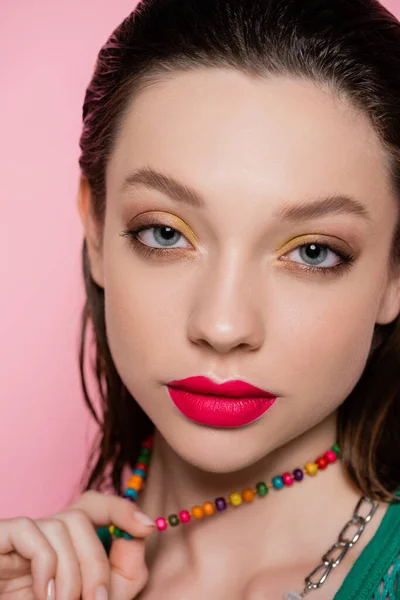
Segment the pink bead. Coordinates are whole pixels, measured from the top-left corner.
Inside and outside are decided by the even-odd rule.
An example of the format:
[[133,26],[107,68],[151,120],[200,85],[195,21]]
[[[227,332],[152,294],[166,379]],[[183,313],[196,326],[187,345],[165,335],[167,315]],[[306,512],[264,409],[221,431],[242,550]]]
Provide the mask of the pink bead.
[[162,517],[160,517],[156,519],[155,522],[159,531],[162,531],[166,529],[167,527],[167,521]]
[[293,479],[292,475],[289,472],[285,472],[282,476],[283,481],[285,485],[289,486],[293,485]]
[[334,451],[330,450],[324,453],[324,457],[328,460],[329,463],[332,463],[336,461],[337,457],[336,453]]
[[180,521],[183,523],[186,523],[190,521],[191,517],[189,512],[185,510],[181,510],[179,514]]

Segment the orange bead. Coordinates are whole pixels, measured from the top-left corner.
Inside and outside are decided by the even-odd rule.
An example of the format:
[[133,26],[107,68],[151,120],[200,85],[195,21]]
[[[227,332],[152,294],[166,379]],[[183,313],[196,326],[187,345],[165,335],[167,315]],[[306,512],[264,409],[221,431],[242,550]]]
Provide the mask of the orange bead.
[[211,515],[215,512],[215,508],[212,502],[208,501],[203,504],[203,509],[205,514],[207,515]]
[[247,488],[243,490],[241,494],[244,501],[249,502],[251,502],[254,498],[255,494],[253,490],[254,489]]
[[198,506],[194,506],[191,510],[191,513],[193,517],[199,519],[203,517],[204,515],[204,513],[202,507]]
[[128,482],[127,487],[130,487],[138,491],[142,488],[143,478],[139,475],[136,474],[131,476]]

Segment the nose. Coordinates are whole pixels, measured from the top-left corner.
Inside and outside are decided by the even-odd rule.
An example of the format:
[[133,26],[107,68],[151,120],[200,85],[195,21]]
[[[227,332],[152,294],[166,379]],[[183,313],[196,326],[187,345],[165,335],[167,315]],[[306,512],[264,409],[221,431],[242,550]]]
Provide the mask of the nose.
[[208,347],[219,353],[227,353],[237,349],[252,351],[256,350],[263,344],[264,334],[263,312],[256,289],[257,285],[257,276],[252,277],[250,271],[244,265],[240,266],[232,256],[230,260],[221,261],[218,265],[210,265],[198,280],[192,295],[192,306],[187,325],[188,337],[190,341],[199,345]]

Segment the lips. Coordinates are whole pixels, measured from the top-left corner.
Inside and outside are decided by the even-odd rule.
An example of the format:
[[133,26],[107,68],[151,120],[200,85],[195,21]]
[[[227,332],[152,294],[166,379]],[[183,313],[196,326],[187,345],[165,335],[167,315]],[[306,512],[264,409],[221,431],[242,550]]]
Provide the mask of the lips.
[[191,377],[186,379],[170,381],[167,386],[176,387],[183,390],[194,393],[238,398],[241,397],[276,397],[275,395],[243,381],[239,380],[232,380],[219,384],[203,376],[196,377]]
[[170,396],[175,405],[185,416],[194,421],[202,424],[223,427],[231,427],[245,425],[257,419],[271,407],[277,397],[272,393],[240,380],[232,380],[219,384],[205,377],[202,376],[170,381],[167,385]]

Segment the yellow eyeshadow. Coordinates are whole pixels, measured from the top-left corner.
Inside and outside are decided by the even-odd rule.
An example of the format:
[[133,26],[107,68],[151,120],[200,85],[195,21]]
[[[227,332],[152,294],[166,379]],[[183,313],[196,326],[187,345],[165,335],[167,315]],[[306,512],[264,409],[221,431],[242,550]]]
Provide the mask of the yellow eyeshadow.
[[134,228],[143,225],[147,225],[150,227],[165,226],[173,228],[183,234],[191,243],[197,243],[198,239],[190,227],[188,227],[183,220],[174,215],[160,211],[152,211],[150,212],[142,213],[136,217],[131,221],[131,227]]
[[347,245],[347,252],[349,249],[348,245],[345,242],[335,241],[337,239],[332,236],[328,236],[315,233],[315,234],[310,233],[290,240],[284,243],[279,249],[279,251],[285,250],[288,251],[302,245],[316,243],[316,244],[327,245],[331,246],[334,249],[339,249],[342,245],[342,251],[346,252],[345,248]]

